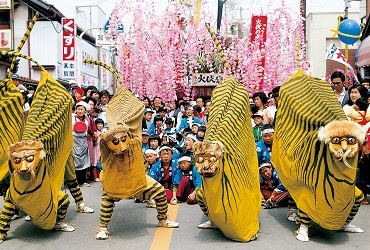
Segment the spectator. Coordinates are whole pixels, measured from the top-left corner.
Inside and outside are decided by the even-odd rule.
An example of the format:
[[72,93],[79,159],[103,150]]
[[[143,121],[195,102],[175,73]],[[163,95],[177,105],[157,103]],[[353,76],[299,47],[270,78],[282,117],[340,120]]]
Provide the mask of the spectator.
[[334,88],[334,93],[342,107],[347,103],[349,99],[349,95],[344,86],[345,76],[342,72],[338,71],[336,71],[331,74],[331,82]]
[[260,179],[260,187],[262,195],[264,200],[263,205],[266,209],[272,208],[279,204],[280,205],[287,205],[289,197],[289,193],[282,184],[279,178],[276,170],[272,167],[271,163],[267,162],[262,162],[259,167]]
[[258,141],[256,145],[258,161],[260,165],[263,162],[270,162],[271,152],[273,142],[274,130],[271,124],[264,124],[262,128],[262,140]]
[[176,195],[177,201],[184,202],[188,204],[197,204],[196,198],[196,194],[195,189],[201,187],[201,177],[194,165],[191,164],[191,160],[190,156],[183,156],[178,159],[178,166],[179,166],[178,170],[175,174],[174,179],[174,192]]
[[258,112],[252,115],[253,120],[255,125],[253,127],[253,131],[254,139],[256,143],[262,139],[262,129],[264,124],[263,123],[263,113],[259,111]]

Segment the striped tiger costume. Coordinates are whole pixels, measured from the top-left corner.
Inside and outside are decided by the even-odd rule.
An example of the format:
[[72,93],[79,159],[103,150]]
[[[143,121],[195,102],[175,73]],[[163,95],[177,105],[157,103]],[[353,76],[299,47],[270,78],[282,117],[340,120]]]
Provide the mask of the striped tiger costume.
[[325,81],[305,75],[302,71],[299,71],[280,87],[279,99],[271,161],[273,165],[277,170],[282,183],[286,187],[297,204],[299,210],[297,220],[302,225],[296,233],[297,240],[308,241],[308,229],[303,227],[309,223],[311,219],[321,226],[327,229],[348,231],[346,227],[358,211],[363,195],[355,186],[358,150],[365,139],[365,131],[356,123],[348,121],[329,84]]
[[205,215],[209,217],[210,221],[222,231],[224,235],[232,240],[246,242],[255,239],[260,226],[258,218],[261,207],[262,196],[259,187],[259,178],[257,157],[249,112],[249,95],[244,86],[232,78],[227,78],[212,91],[211,108],[205,137],[203,142],[196,142],[193,147],[196,167],[202,176],[202,188],[196,190],[198,203]]
[[7,78],[0,82],[0,181],[4,180],[8,175],[9,171],[8,164],[8,158],[7,153],[8,149],[11,144],[20,140],[21,136],[24,126],[23,105],[22,101],[23,97],[19,90],[13,83],[11,79]]
[[47,71],[43,70],[40,81],[36,90],[25,128],[21,137],[21,141],[10,145],[8,153],[9,157],[10,186],[6,194],[5,201],[0,217],[0,232],[3,240],[6,236],[7,231],[10,229],[10,219],[14,213],[15,205],[28,214],[29,214],[35,224],[44,229],[54,229],[73,232],[73,228],[62,222],[65,217],[69,203],[68,196],[64,192],[60,191],[64,178],[67,161],[71,156],[73,141],[71,126],[72,97],[67,92]]
[[155,200],[156,203],[157,215],[159,222],[158,226],[165,227],[178,227],[178,223],[167,220],[167,200],[163,186],[146,174],[145,171],[144,157],[141,145],[141,123],[144,109],[144,105],[128,90],[123,87],[121,87],[110,101],[107,110],[107,121],[109,130],[100,135],[100,145],[102,165],[103,169],[100,176],[103,189],[100,211],[100,221],[96,239],[101,240],[108,239],[108,227],[113,211],[114,203],[122,199],[127,199],[134,196],[141,200]]

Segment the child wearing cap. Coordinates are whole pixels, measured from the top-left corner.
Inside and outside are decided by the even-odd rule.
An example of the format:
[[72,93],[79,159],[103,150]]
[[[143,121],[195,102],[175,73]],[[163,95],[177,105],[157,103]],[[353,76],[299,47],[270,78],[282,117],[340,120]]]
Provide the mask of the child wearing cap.
[[150,145],[149,144],[149,136],[150,138],[148,131],[149,130],[143,129],[142,132],[142,149],[144,154],[146,150],[149,149]]
[[262,112],[258,111],[252,115],[253,120],[255,125],[253,127],[253,131],[254,139],[256,143],[262,139],[262,128],[264,124],[263,123],[263,117]]
[[200,188],[201,186],[201,177],[194,165],[192,165],[191,157],[184,155],[178,159],[178,165],[180,170],[175,173],[174,182],[174,192],[176,195],[177,201],[184,202],[186,201],[187,204],[197,204],[196,198],[196,194],[195,189]]
[[153,122],[152,123],[152,118],[154,111],[149,107],[148,107],[144,109],[144,113],[142,123],[142,128],[148,130],[151,126]]
[[260,179],[260,187],[262,195],[264,200],[263,202],[263,206],[268,209],[275,207],[277,204],[282,205],[287,205],[289,197],[289,193],[282,184],[279,178],[276,170],[272,167],[271,163],[267,162],[262,162],[259,167]]
[[172,159],[173,154],[172,153],[172,148],[165,145],[160,147],[159,152],[159,161],[154,164],[148,172],[148,175],[160,183],[164,188],[166,193],[167,201],[171,203],[171,204],[175,203],[176,198],[176,194],[173,190],[174,177],[176,173],[177,169],[177,161]]

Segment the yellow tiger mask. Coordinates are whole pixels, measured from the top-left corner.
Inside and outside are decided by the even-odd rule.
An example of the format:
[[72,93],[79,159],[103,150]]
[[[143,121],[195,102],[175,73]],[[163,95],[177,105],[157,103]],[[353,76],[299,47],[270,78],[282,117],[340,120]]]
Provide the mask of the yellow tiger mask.
[[118,124],[113,130],[109,130],[103,134],[101,136],[102,139],[106,141],[108,147],[117,155],[123,154],[126,150],[128,150],[131,144],[131,140],[132,136],[131,135],[128,131],[128,127],[127,126],[123,124]]
[[42,142],[38,140],[33,141],[27,140],[28,141],[23,141],[10,145],[8,153],[12,167],[12,172],[14,175],[19,174],[23,175],[27,175],[31,174],[33,178],[40,162],[45,156],[44,146]]
[[210,142],[196,142],[193,146],[194,151],[195,163],[197,170],[203,177],[212,177],[218,173],[220,167],[220,163],[222,159],[223,151],[223,147],[222,143],[215,141]]

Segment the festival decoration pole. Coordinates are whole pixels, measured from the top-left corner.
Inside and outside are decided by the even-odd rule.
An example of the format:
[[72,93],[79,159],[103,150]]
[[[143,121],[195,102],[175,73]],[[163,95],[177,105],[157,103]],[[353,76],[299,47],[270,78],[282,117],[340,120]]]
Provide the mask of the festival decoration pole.
[[[29,37],[30,34],[39,15],[39,12],[36,12],[34,16],[30,22],[25,33],[22,38],[15,52],[20,52],[23,46]],[[16,64],[17,58],[18,57],[13,57],[11,63],[8,74],[10,75]]]
[[[344,15],[344,19],[347,19],[348,18],[348,14],[349,2],[348,0],[345,0],[345,6]],[[345,44],[345,58],[349,59],[348,58],[348,44]],[[348,89],[348,78],[346,75],[345,81],[345,85]],[[345,64],[345,67],[344,72],[347,72],[348,68]]]

